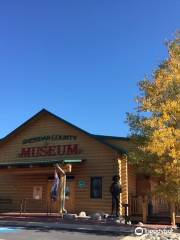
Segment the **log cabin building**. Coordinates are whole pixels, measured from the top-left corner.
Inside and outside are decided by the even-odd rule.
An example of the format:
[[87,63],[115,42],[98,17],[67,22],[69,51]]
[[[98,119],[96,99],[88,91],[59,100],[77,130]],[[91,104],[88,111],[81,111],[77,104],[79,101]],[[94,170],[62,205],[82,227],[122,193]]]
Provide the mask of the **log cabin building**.
[[[66,169],[67,164],[72,165],[72,170],[66,174],[66,198],[65,207],[69,213],[77,213],[84,211],[88,214],[99,212],[111,213],[111,195],[109,191],[113,175],[119,175],[122,187],[122,191],[120,199],[120,214],[123,214],[123,204],[129,204],[128,214],[138,220],[142,220],[143,207],[143,195],[151,190],[156,183],[142,176],[137,176],[132,166],[128,164],[127,156],[130,149],[135,147],[129,138],[95,135],[89,133],[57,116],[47,110],[43,109],[0,141],[0,213],[8,213],[22,211],[23,204],[26,212],[31,213],[45,213],[50,211],[55,213],[59,212],[60,201],[52,203],[50,199],[50,192],[54,176],[55,165],[58,164]],[[163,214],[169,217],[169,205],[162,199],[155,198],[150,201],[149,207],[146,203],[146,214]]]

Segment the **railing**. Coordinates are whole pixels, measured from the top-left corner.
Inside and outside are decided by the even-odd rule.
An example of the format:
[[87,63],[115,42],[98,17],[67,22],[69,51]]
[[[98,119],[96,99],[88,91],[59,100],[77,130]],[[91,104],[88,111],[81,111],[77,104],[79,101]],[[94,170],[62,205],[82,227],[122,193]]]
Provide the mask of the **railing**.
[[129,209],[129,215],[141,215],[142,213],[142,197],[140,196],[130,196],[129,201],[130,206]]
[[0,198],[0,204],[12,204],[12,199],[6,198]]
[[157,196],[153,196],[152,199],[153,210],[153,214],[168,215],[169,215],[170,211],[170,209],[169,204],[167,200],[161,197]]
[[[39,200],[27,198],[25,198],[21,200],[20,204],[20,208],[19,211],[21,216],[24,213],[28,213],[31,207],[34,207],[34,212],[36,212],[38,208],[39,211],[40,209],[40,213],[42,210],[42,212],[46,211],[46,203],[43,202],[43,200]],[[47,210],[48,211],[48,207]],[[48,212],[46,213],[48,214]],[[36,208],[37,206],[37,209]]]
[[0,198],[0,212],[4,212],[5,210],[5,212],[10,211],[12,210],[12,206],[13,200],[9,198]]
[[22,199],[20,203],[20,215],[23,215],[21,214],[26,212],[27,199]]
[[[170,212],[169,204],[168,204],[167,200],[164,199],[157,196],[153,196],[151,200],[150,198],[148,203],[147,201],[147,203],[148,212],[151,205],[151,214],[157,214],[162,215],[169,216]],[[143,201],[142,196],[130,196],[129,199],[129,203],[130,205],[129,210],[129,214],[132,215],[141,215],[142,213],[142,203]],[[180,206],[178,206],[177,211],[180,215]]]

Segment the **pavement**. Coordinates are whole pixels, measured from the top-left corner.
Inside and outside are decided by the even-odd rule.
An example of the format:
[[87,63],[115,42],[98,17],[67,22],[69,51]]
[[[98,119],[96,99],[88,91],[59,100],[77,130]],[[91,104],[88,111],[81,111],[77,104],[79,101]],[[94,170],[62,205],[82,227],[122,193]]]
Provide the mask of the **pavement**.
[[127,235],[122,233],[119,235],[113,234],[109,235],[105,233],[99,232],[95,233],[95,232],[78,231],[68,230],[56,229],[52,229],[41,227],[37,227],[37,226],[33,228],[31,224],[31,227],[27,226],[28,227],[0,227],[0,240],[55,240],[59,239],[66,240],[116,240],[180,240],[180,235],[175,233],[170,234],[172,235],[166,234],[157,235],[149,234],[145,234],[142,236],[136,236],[133,234],[129,234]]
[[87,224],[78,223],[80,224],[75,223],[71,223],[53,222],[48,222],[24,221],[26,222],[20,221],[13,221],[1,220],[0,223],[0,227],[25,227],[31,229],[35,229],[60,230],[64,230],[80,232],[99,233],[104,234],[111,235],[129,234],[133,234],[134,232],[134,226],[124,226],[126,225],[115,226],[101,225],[103,224],[98,225],[90,224],[85,223]]
[[169,229],[172,227],[169,225],[153,225],[149,224],[141,225],[127,225],[119,223],[112,222],[107,220],[97,221],[99,220],[77,219],[63,219],[58,216],[27,216],[29,215],[21,216],[16,215],[12,216],[4,215],[0,215],[0,227],[23,227],[27,229],[36,229],[57,230],[62,230],[78,232],[93,233],[105,235],[123,235],[121,234],[128,235],[134,235],[136,227],[139,227],[151,230],[164,229]]
[[133,240],[136,238],[129,236],[124,236],[122,233],[121,236],[107,235],[98,234],[94,233],[78,232],[61,230],[57,230],[41,229],[37,228],[33,229],[25,228],[12,228],[7,232],[1,232],[1,229],[0,232],[0,240],[58,240],[56,239],[63,240]]

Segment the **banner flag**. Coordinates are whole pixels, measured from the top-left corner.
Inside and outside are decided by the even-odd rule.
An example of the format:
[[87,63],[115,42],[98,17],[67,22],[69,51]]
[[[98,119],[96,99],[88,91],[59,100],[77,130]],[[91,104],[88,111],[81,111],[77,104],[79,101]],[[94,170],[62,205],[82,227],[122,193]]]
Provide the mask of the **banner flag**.
[[54,178],[54,182],[52,186],[51,193],[51,198],[52,200],[57,201],[58,197],[58,191],[60,180],[58,175],[56,171],[55,170]]

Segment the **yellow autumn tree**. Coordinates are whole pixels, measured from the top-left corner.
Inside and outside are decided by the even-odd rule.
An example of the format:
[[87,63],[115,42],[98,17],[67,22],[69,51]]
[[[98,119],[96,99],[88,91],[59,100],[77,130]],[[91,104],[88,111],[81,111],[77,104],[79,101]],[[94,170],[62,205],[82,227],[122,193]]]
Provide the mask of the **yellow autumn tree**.
[[137,103],[136,114],[128,113],[127,116],[127,121],[130,127],[131,135],[138,144],[138,151],[130,153],[130,159],[137,168],[140,171],[151,176],[156,176],[159,180],[159,184],[156,189],[156,192],[168,200],[171,204],[172,208],[171,207],[172,224],[175,225],[175,204],[179,204],[180,200],[180,34],[178,33],[176,38],[172,41],[168,43],[168,59],[163,62],[155,71],[153,74],[152,79],[146,79],[139,82],[140,95],[136,99]]

